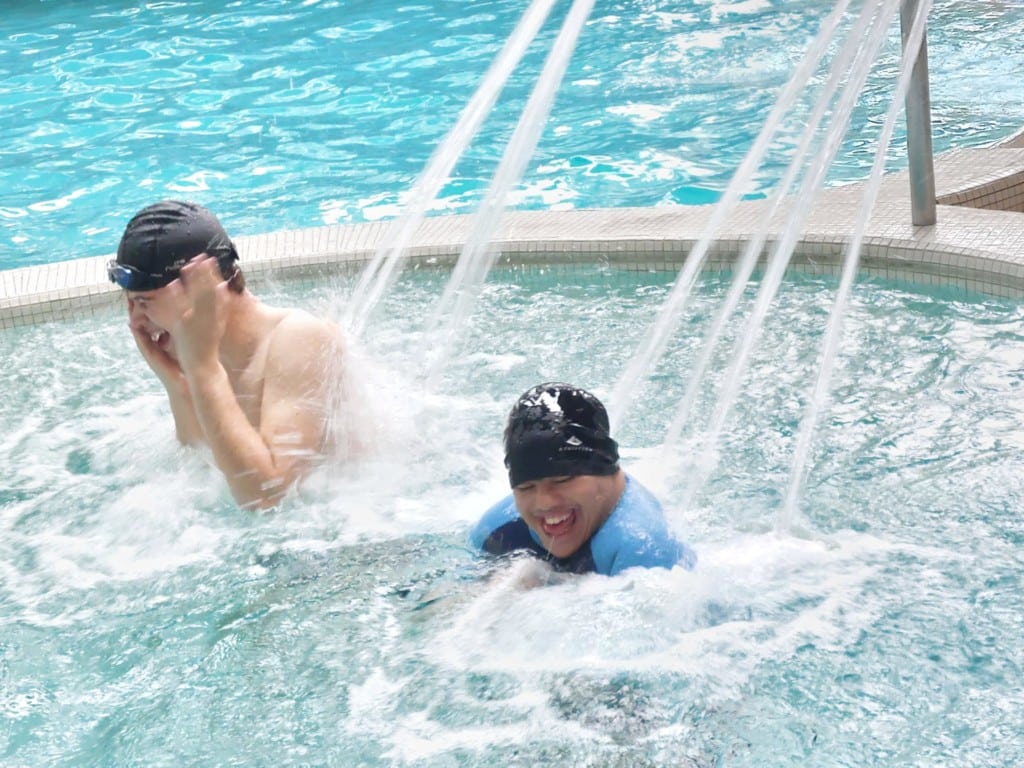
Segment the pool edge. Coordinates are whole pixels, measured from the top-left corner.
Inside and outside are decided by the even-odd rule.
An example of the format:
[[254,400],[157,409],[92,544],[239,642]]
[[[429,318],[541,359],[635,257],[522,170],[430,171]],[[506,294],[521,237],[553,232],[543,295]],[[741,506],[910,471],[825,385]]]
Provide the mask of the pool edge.
[[[936,158],[937,225],[915,228],[911,224],[906,171],[886,175],[863,240],[861,272],[899,281],[956,287],[971,292],[1008,298],[1024,298],[1024,132],[1003,143],[984,148],[952,150]],[[643,269],[677,270],[707,229],[714,205],[507,212],[495,243],[507,263],[550,261],[607,261]],[[0,329],[75,317],[105,310],[119,301],[119,290],[106,280],[105,265],[110,255],[0,271]],[[389,221],[327,226],[235,237],[247,276],[257,284],[264,279],[358,268],[370,259],[387,231]],[[836,273],[853,230],[864,182],[824,190],[815,201],[794,251],[793,268],[817,273]],[[469,231],[470,215],[446,215],[424,219],[406,253],[409,259],[430,263],[450,263],[457,257]],[[760,228],[767,212],[768,200],[740,202],[716,231],[705,268],[725,270]],[[769,242],[780,237],[785,211],[771,217]]]

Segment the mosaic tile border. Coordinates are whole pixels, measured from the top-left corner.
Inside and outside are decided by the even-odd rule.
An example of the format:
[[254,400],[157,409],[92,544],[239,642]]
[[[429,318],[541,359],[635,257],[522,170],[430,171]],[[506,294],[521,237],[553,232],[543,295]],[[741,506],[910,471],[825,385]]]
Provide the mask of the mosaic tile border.
[[[911,226],[906,172],[887,175],[864,236],[861,254],[861,273],[896,281],[957,288],[967,292],[1017,299],[1024,298],[1024,131],[1007,143],[984,149],[958,150],[937,157],[938,224],[928,227]],[[495,243],[505,263],[578,263],[602,261],[646,269],[677,270],[710,225],[713,206],[508,213]],[[120,301],[120,291],[105,280],[107,255],[0,272],[0,329],[105,312]],[[248,279],[257,287],[261,281],[358,269],[370,259],[387,233],[387,222],[276,231],[270,234],[235,238]],[[852,184],[824,191],[812,206],[793,254],[792,268],[820,274],[836,274],[852,233],[864,184]],[[770,216],[769,201],[751,201],[738,205],[715,232],[704,269],[726,271],[767,220],[773,238],[780,237],[785,212]],[[430,217],[421,224],[406,256],[438,267],[454,263],[469,231],[469,215]]]

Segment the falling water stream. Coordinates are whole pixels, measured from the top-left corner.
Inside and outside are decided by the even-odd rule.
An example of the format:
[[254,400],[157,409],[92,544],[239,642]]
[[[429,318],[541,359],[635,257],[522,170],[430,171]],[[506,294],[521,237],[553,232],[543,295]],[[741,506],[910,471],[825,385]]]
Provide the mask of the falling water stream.
[[[429,318],[450,284],[448,271],[395,261],[459,154],[456,139],[433,156],[371,270],[332,282],[296,278],[259,287],[268,303],[336,312],[340,295],[368,300],[351,317],[362,400],[344,416],[374,435],[379,451],[359,464],[323,467],[271,514],[240,511],[207,456],[176,445],[165,399],[116,312],[0,333],[4,379],[0,424],[0,761],[11,766],[61,765],[680,766],[1018,765],[1024,760],[1023,556],[1021,430],[1024,414],[1024,318],[1017,302],[853,277],[858,242],[852,233],[841,285],[818,276],[756,277],[743,288],[700,269],[706,238],[678,274],[603,263],[493,267],[465,293],[474,302],[431,389],[425,391],[424,351],[439,348]],[[614,578],[588,576],[537,589],[531,561],[493,562],[466,548],[465,533],[484,508],[508,490],[500,450],[501,426],[513,397],[538,381],[558,378],[587,384],[612,406],[625,464],[663,499],[670,524],[700,552],[696,571],[642,570]],[[833,151],[839,128],[818,128],[819,141],[785,126],[793,108],[800,128],[847,113],[850,95],[799,111],[805,85],[828,84],[828,62],[855,63],[836,35],[858,26],[842,3],[807,32],[808,48],[722,196],[722,212],[747,195],[749,180],[776,145],[817,150],[791,181],[801,190],[819,187],[814,164]],[[493,95],[556,3],[532,4],[449,135],[481,134]],[[700,367],[718,391],[761,303],[765,305],[739,387],[725,413],[712,397],[689,396],[690,376]],[[721,419],[712,464],[694,492],[690,435],[662,441],[687,399],[686,430]],[[181,7],[172,46],[179,53],[229,21]],[[682,13],[765,19],[750,3],[655,7],[670,27]],[[378,28],[354,5],[316,41],[372,37]],[[263,4],[242,19],[253,43],[279,27],[282,4]],[[578,44],[621,20],[640,7],[595,6]],[[14,17],[24,41],[45,49],[41,18]],[[99,4],[116,36],[134,35],[121,6]],[[231,69],[240,59],[204,51],[188,65]],[[884,161],[879,153],[857,218],[866,219]],[[175,81],[170,90],[198,103],[214,96]],[[796,483],[800,531],[782,514]],[[902,73],[887,92],[895,105],[904,86]],[[248,85],[282,75],[267,65]],[[293,56],[308,45],[299,34],[288,40]],[[477,32],[489,19],[453,20]],[[160,7],[134,9],[139,25]],[[880,144],[895,129],[890,106]],[[877,40],[878,27],[853,39]],[[873,6],[880,20],[894,5]],[[44,119],[30,130],[55,131]]]

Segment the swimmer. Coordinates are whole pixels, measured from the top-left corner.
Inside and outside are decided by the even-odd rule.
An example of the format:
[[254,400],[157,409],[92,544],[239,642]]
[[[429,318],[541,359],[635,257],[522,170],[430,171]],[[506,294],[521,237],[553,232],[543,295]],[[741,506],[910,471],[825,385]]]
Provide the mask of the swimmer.
[[183,444],[208,446],[236,501],[244,508],[268,508],[279,502],[289,488],[311,468],[327,448],[326,428],[330,395],[328,368],[338,362],[345,348],[340,327],[300,310],[273,308],[262,303],[247,288],[236,248],[214,214],[195,203],[166,200],[144,208],[129,221],[108,271],[110,280],[125,290],[130,329],[140,352],[167,392],[178,438]]
[[696,553],[671,533],[657,499],[635,479],[620,469],[617,442],[611,437],[608,415],[600,401],[588,392],[568,383],[545,383],[526,391],[511,409],[504,435],[505,463],[513,493],[489,509],[469,535],[472,546],[495,555],[527,550],[549,562],[559,572],[615,575],[631,567],[695,567]]

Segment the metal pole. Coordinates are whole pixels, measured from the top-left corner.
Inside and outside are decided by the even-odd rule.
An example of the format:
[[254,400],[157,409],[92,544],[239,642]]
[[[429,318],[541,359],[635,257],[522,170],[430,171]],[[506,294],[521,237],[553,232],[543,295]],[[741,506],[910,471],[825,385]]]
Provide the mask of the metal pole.
[[[912,225],[917,226],[935,225],[936,221],[936,199],[931,128],[929,83],[927,61],[927,38],[925,30],[912,72],[911,80],[905,101],[912,218]],[[901,9],[901,25],[902,39],[905,47],[917,11],[919,0],[904,0]]]

